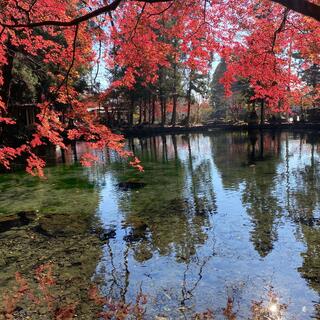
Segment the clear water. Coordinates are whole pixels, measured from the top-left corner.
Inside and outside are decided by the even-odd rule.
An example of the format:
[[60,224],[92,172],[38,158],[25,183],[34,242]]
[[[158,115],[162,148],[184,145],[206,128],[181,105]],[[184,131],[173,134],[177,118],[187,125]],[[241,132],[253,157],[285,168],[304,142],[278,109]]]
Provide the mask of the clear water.
[[[189,319],[193,313],[213,309],[217,319],[224,319],[223,312],[228,297],[232,299],[237,319],[249,319],[252,300],[267,300],[270,290],[277,296],[279,304],[288,303],[286,315],[278,319],[299,319],[320,318],[319,294],[320,290],[320,141],[317,134],[269,133],[259,134],[213,132],[205,134],[199,134],[155,137],[129,140],[128,145],[142,161],[145,170],[143,174],[127,166],[124,161],[107,152],[100,155],[104,163],[88,170],[75,165],[58,165],[48,168],[46,181],[40,181],[21,173],[0,175],[0,210],[2,216],[23,211],[35,211],[43,229],[56,237],[42,238],[34,244],[25,240],[29,231],[26,226],[15,226],[0,233],[3,262],[0,270],[1,290],[9,288],[15,268],[24,272],[49,259],[46,252],[52,250],[53,240],[58,252],[50,255],[51,262],[58,263],[70,240],[80,233],[85,244],[70,251],[68,256],[76,255],[76,264],[69,261],[58,267],[58,275],[65,279],[66,275],[82,273],[82,278],[96,281],[105,295],[128,302],[133,301],[140,290],[148,296],[146,317],[152,319],[157,315],[174,319]],[[107,235],[102,246],[91,242],[87,232],[93,226]],[[73,281],[70,295],[80,296],[79,281]],[[19,250],[10,245],[13,236],[21,245]],[[32,250],[26,263],[21,256]],[[78,156],[87,146],[78,145]],[[67,153],[67,161],[72,162],[72,153]],[[86,298],[78,297],[83,305]]]

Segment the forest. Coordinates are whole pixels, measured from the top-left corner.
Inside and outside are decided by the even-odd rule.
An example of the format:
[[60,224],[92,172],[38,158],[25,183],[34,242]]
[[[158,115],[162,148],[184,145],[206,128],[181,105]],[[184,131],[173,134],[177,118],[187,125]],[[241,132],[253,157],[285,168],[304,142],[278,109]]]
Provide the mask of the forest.
[[[27,170],[31,174],[42,175],[45,163],[36,150],[46,145],[55,145],[63,150],[70,141],[81,140],[90,142],[93,149],[110,148],[126,157],[133,157],[123,150],[123,138],[112,131],[113,127],[129,127],[150,124],[174,126],[178,125],[189,126],[197,122],[211,122],[213,116],[239,120],[246,113],[254,120],[260,111],[261,123],[275,114],[286,113],[287,119],[294,106],[302,115],[308,107],[316,109],[319,105],[319,27],[320,11],[317,1],[274,1],[240,0],[218,1],[170,1],[166,0],[128,1],[117,0],[109,3],[105,1],[18,0],[2,0],[0,12],[0,84],[1,135],[0,164],[7,169],[18,159],[25,161]],[[89,153],[82,156],[82,163],[86,165],[95,162],[95,156]],[[133,165],[138,164],[132,158]]]
[[99,319],[120,320],[295,320],[320,319],[320,0],[0,0],[0,320],[28,319],[39,320]]

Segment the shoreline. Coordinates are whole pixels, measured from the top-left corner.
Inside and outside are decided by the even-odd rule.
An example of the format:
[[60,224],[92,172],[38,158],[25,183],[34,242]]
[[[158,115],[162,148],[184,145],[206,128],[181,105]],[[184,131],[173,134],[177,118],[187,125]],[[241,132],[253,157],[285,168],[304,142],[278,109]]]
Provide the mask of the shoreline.
[[156,126],[151,126],[128,128],[119,128],[115,130],[122,134],[126,137],[136,137],[169,134],[194,133],[192,132],[207,132],[219,130],[228,131],[240,131],[263,130],[272,130],[277,131],[281,130],[296,131],[320,131],[320,123],[284,123],[282,124],[275,124],[253,125],[243,124],[239,125],[233,124],[215,124],[195,126],[187,127],[177,126],[173,127],[169,126],[164,127]]

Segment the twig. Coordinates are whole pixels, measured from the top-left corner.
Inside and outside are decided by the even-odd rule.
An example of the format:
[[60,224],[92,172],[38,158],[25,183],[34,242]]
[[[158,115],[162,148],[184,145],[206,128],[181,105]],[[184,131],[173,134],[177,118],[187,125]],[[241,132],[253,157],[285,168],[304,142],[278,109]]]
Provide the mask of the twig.
[[134,37],[135,36],[138,25],[141,19],[145,9],[147,3],[144,3],[144,4],[140,13],[138,16],[135,26],[131,33],[129,41],[131,41]]
[[148,17],[159,15],[163,14],[165,12],[171,8],[173,6],[174,2],[173,0],[169,5],[168,7],[167,7],[163,10],[159,12],[149,14]]
[[[64,78],[54,92],[54,94],[52,95],[56,96],[64,84],[65,82],[68,90],[68,81],[70,73],[73,67],[75,61],[76,47],[76,43],[78,32],[79,26],[77,23],[76,27],[73,42],[73,49],[72,60],[70,65]],[[42,122],[43,120],[45,115],[48,108],[52,102],[52,101],[46,104],[42,117],[43,118],[39,121]]]
[[290,9],[286,8],[283,13],[283,18],[281,23],[277,30],[274,32],[274,36],[273,36],[271,52],[274,53],[274,48],[276,43],[277,37],[278,34],[281,33],[285,26]]

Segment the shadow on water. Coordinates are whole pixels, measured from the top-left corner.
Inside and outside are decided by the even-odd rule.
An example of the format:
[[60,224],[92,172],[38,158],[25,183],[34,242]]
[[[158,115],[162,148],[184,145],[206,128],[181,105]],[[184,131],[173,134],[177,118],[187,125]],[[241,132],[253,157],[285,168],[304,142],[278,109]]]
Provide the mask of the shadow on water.
[[[92,275],[105,295],[126,302],[134,301],[140,289],[148,296],[146,317],[156,316],[189,319],[193,313],[211,308],[222,317],[228,296],[236,307],[235,311],[240,320],[249,318],[251,301],[267,298],[267,289],[271,286],[281,302],[289,302],[287,313],[289,318],[303,319],[320,316],[319,298],[320,290],[320,153],[319,135],[312,133],[296,134],[253,131],[248,133],[242,132],[219,132],[204,134],[155,136],[148,138],[131,138],[126,144],[142,161],[145,172],[141,173],[127,165],[124,160],[106,150],[99,156],[103,163],[90,169],[83,169],[76,166],[55,166],[48,170],[48,180],[40,182],[22,174],[0,175],[0,211],[3,215],[0,222],[0,239],[3,255],[1,278],[8,279],[2,289],[9,286],[14,269],[27,271],[39,263],[50,259],[58,264],[60,273],[66,279],[71,269],[74,275],[80,271],[84,278],[83,285],[88,285]],[[67,163],[78,159],[88,147],[78,144],[57,157]],[[74,280],[71,285],[73,294],[82,290]],[[18,239],[19,245],[12,251],[13,239]],[[49,254],[51,247],[57,248]],[[7,261],[14,263],[10,268]],[[83,310],[86,304],[82,299]],[[51,154],[53,164],[55,155]]]

